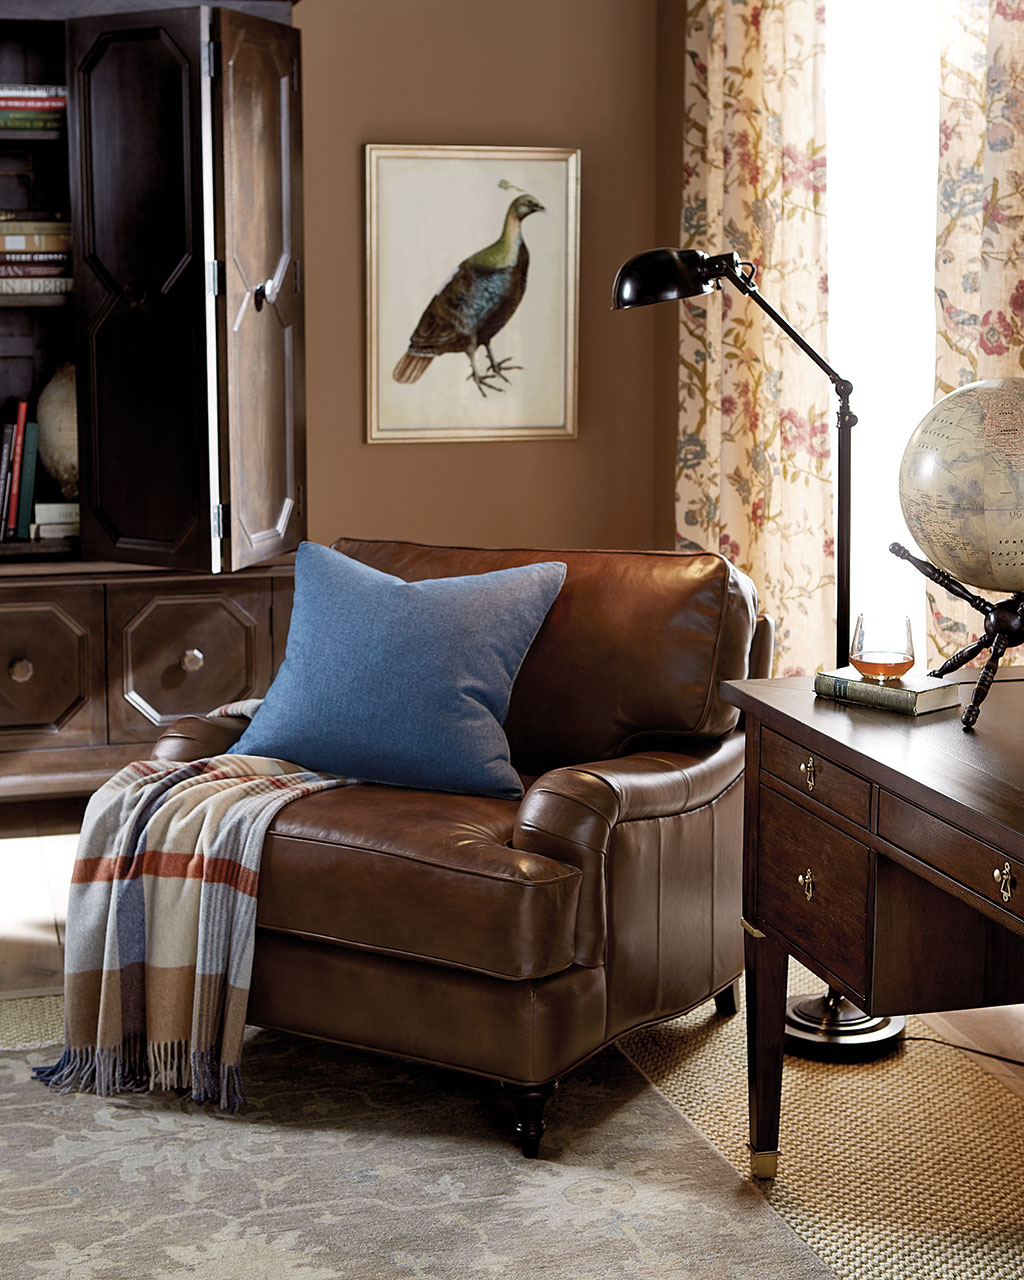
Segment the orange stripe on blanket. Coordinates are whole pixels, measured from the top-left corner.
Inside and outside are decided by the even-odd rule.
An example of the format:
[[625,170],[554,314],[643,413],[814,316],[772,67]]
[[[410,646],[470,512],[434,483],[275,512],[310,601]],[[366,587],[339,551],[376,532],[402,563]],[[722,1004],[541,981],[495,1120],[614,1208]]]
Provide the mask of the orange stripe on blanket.
[[106,881],[138,879],[141,875],[186,879],[200,879],[207,883],[219,883],[229,885],[241,893],[256,897],[259,876],[250,869],[223,858],[203,858],[192,853],[175,853],[167,851],[147,850],[139,857],[131,859],[103,857],[77,859],[73,866],[72,883],[89,883]]

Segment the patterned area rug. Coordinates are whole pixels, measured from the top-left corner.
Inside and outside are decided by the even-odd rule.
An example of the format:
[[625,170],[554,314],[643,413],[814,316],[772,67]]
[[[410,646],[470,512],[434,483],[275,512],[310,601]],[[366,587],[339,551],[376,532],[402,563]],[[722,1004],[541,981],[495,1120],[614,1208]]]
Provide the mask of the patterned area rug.
[[511,1112],[487,1081],[252,1029],[243,1061],[250,1108],[233,1116],[162,1093],[109,1098],[54,1094],[30,1079],[31,1066],[53,1060],[54,1048],[0,1052],[0,1276],[14,1280],[163,1280],[398,1280],[404,1278],[540,1280],[835,1280],[831,1273],[758,1194],[616,1049],[607,1050],[567,1079],[548,1107],[548,1130],[539,1160],[525,1160],[506,1137]]

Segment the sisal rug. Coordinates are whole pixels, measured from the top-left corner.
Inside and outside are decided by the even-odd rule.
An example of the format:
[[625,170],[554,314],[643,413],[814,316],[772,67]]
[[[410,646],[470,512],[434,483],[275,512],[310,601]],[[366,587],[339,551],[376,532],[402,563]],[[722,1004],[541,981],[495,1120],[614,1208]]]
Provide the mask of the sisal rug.
[[396,1280],[402,1278],[544,1280],[834,1280],[833,1274],[670,1103],[612,1048],[568,1078],[550,1103],[541,1160],[526,1161],[506,1137],[511,1113],[489,1082],[323,1044],[250,1029],[243,1064],[250,1108],[235,1117],[168,1094],[123,1095],[113,1099],[53,1093],[29,1079],[31,1066],[52,1060],[54,1048],[0,1052],[0,1272],[4,1280],[187,1280]]
[[[784,1067],[779,1171],[775,1179],[757,1184],[770,1204],[843,1280],[1023,1280],[1024,1261],[1024,1100],[968,1055],[948,1046],[913,1040],[912,1036],[935,1037],[936,1031],[922,1018],[910,1017],[904,1046],[888,1057],[868,1064],[829,1064],[786,1056]],[[706,1006],[685,1017],[628,1035],[619,1043],[626,1054],[689,1118],[738,1171],[748,1176],[744,1016],[722,1019]],[[792,961],[790,992],[822,991],[822,982]]]

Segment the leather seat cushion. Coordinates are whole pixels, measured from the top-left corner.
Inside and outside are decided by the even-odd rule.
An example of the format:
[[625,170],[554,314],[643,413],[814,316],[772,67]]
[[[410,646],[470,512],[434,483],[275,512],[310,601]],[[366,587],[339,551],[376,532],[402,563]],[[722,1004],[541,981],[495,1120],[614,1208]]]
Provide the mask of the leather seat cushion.
[[518,802],[490,797],[458,796],[360,783],[310,795],[287,805],[276,817],[265,840],[260,874],[257,925],[375,952],[457,967],[509,979],[537,978],[559,972],[573,963],[581,872],[576,868],[548,857],[509,848]]

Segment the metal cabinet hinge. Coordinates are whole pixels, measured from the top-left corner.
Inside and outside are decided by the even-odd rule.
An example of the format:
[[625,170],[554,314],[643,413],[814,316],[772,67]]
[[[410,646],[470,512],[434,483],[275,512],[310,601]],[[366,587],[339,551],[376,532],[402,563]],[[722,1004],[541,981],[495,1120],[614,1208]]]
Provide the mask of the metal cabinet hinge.
[[207,293],[212,296],[222,296],[226,291],[226,263],[220,260],[207,261]]
[[221,66],[221,41],[211,40],[202,46],[202,72],[204,76],[214,78],[220,74]]
[[211,510],[212,526],[212,537],[219,540],[227,536],[229,517],[229,508],[227,504],[215,504]]

